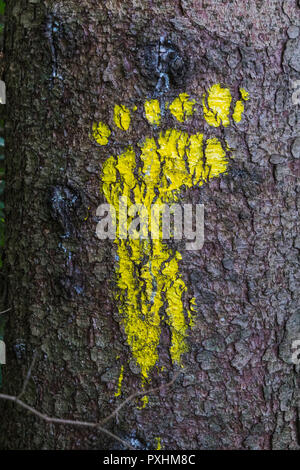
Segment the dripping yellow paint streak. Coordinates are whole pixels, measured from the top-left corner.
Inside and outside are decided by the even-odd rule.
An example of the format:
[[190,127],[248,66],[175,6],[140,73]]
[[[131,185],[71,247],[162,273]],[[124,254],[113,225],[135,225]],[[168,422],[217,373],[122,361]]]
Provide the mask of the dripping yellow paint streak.
[[115,397],[117,397],[121,395],[122,387],[122,383],[124,375],[124,366],[121,366],[121,369],[118,382],[118,388],[116,394],[115,392]]

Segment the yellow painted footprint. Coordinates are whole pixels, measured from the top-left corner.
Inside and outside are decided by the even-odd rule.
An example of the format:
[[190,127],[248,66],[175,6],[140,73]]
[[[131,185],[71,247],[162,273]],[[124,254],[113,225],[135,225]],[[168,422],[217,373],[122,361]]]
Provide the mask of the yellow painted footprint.
[[[195,299],[192,299],[189,311],[185,311],[183,303],[183,295],[187,288],[179,272],[180,252],[171,250],[161,239],[152,239],[146,236],[138,239],[125,238],[123,228],[127,220],[123,221],[119,208],[120,198],[127,198],[129,221],[134,219],[134,214],[130,210],[134,204],[140,204],[147,208],[150,215],[152,204],[169,204],[175,202],[182,187],[200,186],[209,180],[226,172],[228,164],[227,151],[216,137],[205,139],[201,132],[190,135],[184,131],[173,128],[157,134],[157,138],[147,136],[141,145],[138,154],[131,145],[119,156],[110,156],[104,164],[102,174],[102,186],[107,202],[115,208],[116,213],[118,264],[116,269],[118,290],[119,310],[122,317],[128,344],[141,372],[143,379],[147,379],[151,370],[158,361],[158,346],[160,341],[162,320],[167,322],[171,335],[170,355],[173,362],[180,364],[182,355],[187,351],[187,338],[189,329],[192,325]],[[232,97],[229,89],[216,83],[203,95],[201,103],[205,120],[211,127],[228,126],[231,121],[237,122],[241,120],[248,94],[244,89],[240,89],[241,98],[232,107]],[[168,110],[179,123],[183,123],[196,112],[198,103],[182,92],[172,103],[167,105]],[[156,98],[145,102],[144,115],[151,126],[159,127],[162,119],[161,103]],[[114,105],[114,125],[125,133],[131,127],[131,110],[124,105]],[[93,138],[102,146],[107,145],[111,136],[111,130],[107,124],[100,122],[93,124]]]

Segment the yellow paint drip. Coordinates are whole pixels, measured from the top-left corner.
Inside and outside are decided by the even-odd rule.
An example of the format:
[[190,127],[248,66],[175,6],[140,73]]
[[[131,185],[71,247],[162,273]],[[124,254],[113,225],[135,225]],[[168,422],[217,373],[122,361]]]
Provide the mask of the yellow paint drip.
[[151,125],[155,125],[159,127],[161,119],[161,114],[160,105],[158,100],[154,99],[155,100],[146,101],[145,104],[145,114],[148,121]]
[[192,329],[194,327],[195,321],[195,315],[194,317],[196,310],[197,312],[196,305],[196,299],[194,296],[190,301],[190,311],[188,313],[189,321],[189,325]]
[[240,92],[243,100],[245,101],[249,100],[249,94],[244,88],[240,88]]
[[155,438],[156,442],[156,450],[160,450],[162,449],[161,444],[161,437],[157,437]]
[[119,397],[121,394],[122,387],[122,383],[124,375],[124,366],[121,366],[121,369],[118,382],[118,389],[116,393],[115,392],[115,397]]
[[114,110],[114,121],[116,125],[116,126],[122,130],[127,131],[129,128],[131,120],[130,111],[126,106],[122,105],[115,105]]
[[149,398],[148,396],[144,396],[143,398],[142,396],[141,402],[143,403],[142,406],[138,407],[138,409],[142,409],[146,408],[146,407],[149,402]]
[[196,299],[194,296],[190,301],[191,307],[190,307],[192,311],[196,311]]
[[182,93],[170,104],[169,108],[173,116],[180,122],[184,122],[187,118],[187,117],[192,116],[194,112],[195,100],[191,100],[189,99],[189,95],[186,93]]
[[102,122],[97,123],[99,124],[95,123],[93,125],[93,136],[97,143],[101,145],[107,145],[111,132],[108,126]]
[[89,208],[88,206],[88,211],[86,217],[85,216],[84,221],[87,221],[89,217],[90,206]]
[[236,103],[234,111],[233,116],[234,121],[238,123],[239,122],[241,121],[243,112],[244,112],[244,105],[243,101],[240,100]]

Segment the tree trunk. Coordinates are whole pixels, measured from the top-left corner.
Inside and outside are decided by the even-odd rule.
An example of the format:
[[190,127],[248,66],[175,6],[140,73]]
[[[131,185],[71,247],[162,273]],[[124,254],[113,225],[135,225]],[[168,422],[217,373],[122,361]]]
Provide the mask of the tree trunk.
[[[77,1],[7,0],[5,46],[5,80],[7,88],[6,144],[6,246],[5,263],[8,282],[7,306],[12,307],[4,333],[8,356],[3,378],[3,393],[19,394],[35,350],[37,358],[23,401],[45,414],[67,419],[97,421],[106,416],[131,393],[169,382],[182,364],[182,373],[171,388],[149,395],[149,402],[134,399],[107,428],[137,448],[156,448],[159,437],[163,449],[299,449],[296,392],[297,365],[292,361],[293,342],[300,339],[299,316],[299,237],[295,228],[299,213],[299,139],[295,141],[298,116],[294,85],[299,73],[299,37],[297,1],[262,2],[173,0]],[[169,321],[161,319],[157,363],[141,375],[142,363],[128,337],[129,326],[119,302],[128,302],[129,289],[118,297],[116,243],[96,238],[97,207],[106,200],[101,177],[108,156],[122,154],[130,144],[136,150],[146,136],[157,137],[157,130],[145,120],[144,103],[155,97],[164,108],[183,92],[197,101],[198,112],[181,124],[169,111],[162,116],[162,130],[174,128],[227,142],[232,151],[226,173],[180,193],[181,201],[205,205],[205,243],[201,250],[189,251],[181,248],[180,282],[187,287],[183,303],[187,312],[189,298],[196,297],[194,324],[186,340],[188,350],[175,361],[174,329]],[[0,445],[1,449],[120,449],[120,444],[95,430],[46,423],[22,409],[1,400]],[[203,116],[202,95],[216,83],[231,90],[234,104],[239,98],[239,88],[249,92],[242,121],[214,127]],[[120,129],[112,122],[115,103],[131,110],[131,126],[127,133],[121,115]],[[93,123],[107,123],[111,132],[106,147],[103,127],[95,141]]]

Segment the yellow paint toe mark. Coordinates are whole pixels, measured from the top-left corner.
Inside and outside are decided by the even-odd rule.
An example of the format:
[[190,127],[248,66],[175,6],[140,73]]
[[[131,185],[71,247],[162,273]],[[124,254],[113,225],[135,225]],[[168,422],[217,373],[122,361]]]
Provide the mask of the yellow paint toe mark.
[[175,118],[180,122],[184,122],[187,118],[187,117],[192,116],[194,112],[195,100],[191,100],[189,99],[189,95],[186,93],[181,93],[171,104],[169,107],[170,111]]
[[97,143],[101,145],[107,145],[109,138],[111,134],[111,131],[107,125],[102,122],[97,123],[99,124],[95,123],[93,125],[93,136]]
[[127,131],[129,128],[131,120],[130,110],[125,106],[123,105],[115,105],[114,110],[114,121],[117,127],[121,129],[122,130]]
[[149,123],[153,125],[159,126],[160,125],[161,117],[161,113],[159,101],[156,99],[152,99],[154,100],[146,101],[145,104],[145,111],[146,117]]
[[232,99],[230,91],[228,88],[222,88],[220,84],[214,84],[208,91],[207,102],[208,108],[206,105],[206,93],[204,93],[203,98],[203,106],[204,116],[207,122],[210,126],[217,127],[222,123],[226,128],[230,123],[229,117],[230,107]]

